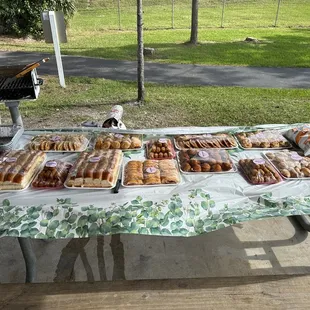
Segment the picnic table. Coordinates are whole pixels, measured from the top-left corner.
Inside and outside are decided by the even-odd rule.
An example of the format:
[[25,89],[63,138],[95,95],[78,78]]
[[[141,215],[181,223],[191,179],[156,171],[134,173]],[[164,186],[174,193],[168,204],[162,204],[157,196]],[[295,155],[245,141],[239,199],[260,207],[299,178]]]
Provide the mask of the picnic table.
[[[0,236],[17,237],[23,251],[27,268],[27,281],[33,281],[35,270],[34,266],[35,258],[31,248],[30,239],[47,239],[80,238],[124,233],[150,235],[191,237],[221,229],[237,223],[274,217],[310,214],[310,181],[306,180],[285,181],[270,185],[250,185],[239,172],[223,174],[208,174],[182,175],[182,182],[175,186],[128,188],[121,187],[118,193],[114,193],[110,190],[82,189],[66,189],[52,190],[46,189],[36,190],[31,188],[17,192],[0,192]],[[259,129],[276,129],[285,130],[291,127],[290,125],[263,125],[254,127],[194,127],[134,130],[126,131],[120,130],[114,131],[121,133],[143,133],[145,140],[154,135],[160,137],[188,133],[209,133],[223,131],[233,133],[240,130]],[[243,150],[238,148],[229,150],[233,162],[237,163],[239,159],[260,156],[261,150]],[[48,153],[48,159],[62,159],[73,163],[78,155],[74,153]],[[22,148],[33,136],[48,130],[27,130],[19,141],[18,148]],[[109,130],[100,128],[73,128],[71,129],[51,129],[47,131],[58,132],[67,130],[78,132],[94,133]],[[139,159],[144,158],[144,150],[124,152],[124,158]]]

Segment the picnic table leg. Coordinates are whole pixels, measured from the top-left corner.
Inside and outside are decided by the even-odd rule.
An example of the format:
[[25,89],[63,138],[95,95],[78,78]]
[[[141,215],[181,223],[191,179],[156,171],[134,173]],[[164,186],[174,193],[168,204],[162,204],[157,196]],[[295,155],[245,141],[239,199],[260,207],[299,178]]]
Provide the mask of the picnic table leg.
[[293,217],[297,220],[297,221],[302,227],[303,228],[307,231],[310,232],[310,223],[309,216],[307,215],[297,215]]
[[22,238],[18,237],[18,240],[21,248],[25,263],[26,267],[26,283],[30,283],[34,282],[36,275],[36,257],[32,246],[31,239],[27,238]]

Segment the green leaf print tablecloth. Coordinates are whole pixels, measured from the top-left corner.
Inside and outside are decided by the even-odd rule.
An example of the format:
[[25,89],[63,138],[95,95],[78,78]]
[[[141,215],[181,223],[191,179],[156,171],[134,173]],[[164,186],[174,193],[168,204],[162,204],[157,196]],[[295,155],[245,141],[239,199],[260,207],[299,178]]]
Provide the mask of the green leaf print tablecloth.
[[[74,238],[123,233],[174,236],[194,236],[220,229],[236,223],[272,217],[306,214],[310,214],[310,180],[284,181],[278,184],[265,186],[261,185],[254,186],[247,183],[239,173],[218,174],[182,175],[182,182],[177,186],[134,188],[127,188],[121,187],[119,193],[115,194],[110,190],[80,190],[72,189],[50,190],[35,190],[30,188],[20,192],[0,192],[0,236],[6,236],[36,238],[46,239],[53,238]],[[145,141],[151,135],[156,134],[160,136],[184,133],[200,133],[222,131],[234,132],[250,128],[238,127],[189,127],[187,128],[172,128],[137,131],[145,134]],[[240,158],[260,156],[261,151],[244,151],[237,149],[228,151],[236,164]],[[58,154],[48,153],[48,159],[59,158],[72,162],[77,158],[77,154],[67,153]],[[26,131],[19,143],[18,148],[22,148],[31,137],[43,131]],[[143,158],[144,151],[125,152],[125,160]],[[266,128],[289,129],[290,125],[265,125],[254,128]],[[101,129],[73,129],[77,131],[86,131],[92,134]]]

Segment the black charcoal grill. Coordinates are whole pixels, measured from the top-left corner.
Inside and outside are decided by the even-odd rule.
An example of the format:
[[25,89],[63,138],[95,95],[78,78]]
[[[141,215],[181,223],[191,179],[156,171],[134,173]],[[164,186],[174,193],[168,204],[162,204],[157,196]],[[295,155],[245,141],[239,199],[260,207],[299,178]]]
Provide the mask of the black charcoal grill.
[[37,75],[36,69],[34,69],[29,72],[24,76],[19,78],[12,78],[16,73],[22,70],[23,66],[18,66],[20,67],[9,68],[9,70],[5,67],[0,67],[0,101],[22,100],[37,99],[40,89],[40,85],[43,85],[43,80],[38,78]]
[[33,64],[30,65],[25,67],[24,65],[16,66],[0,66],[0,102],[3,102],[9,108],[12,119],[13,125],[23,126],[22,119],[18,108],[21,100],[33,100],[37,99],[40,91],[40,87],[43,83],[42,79],[38,78],[36,69],[35,68],[29,71],[19,78],[15,76],[26,68],[30,68]]

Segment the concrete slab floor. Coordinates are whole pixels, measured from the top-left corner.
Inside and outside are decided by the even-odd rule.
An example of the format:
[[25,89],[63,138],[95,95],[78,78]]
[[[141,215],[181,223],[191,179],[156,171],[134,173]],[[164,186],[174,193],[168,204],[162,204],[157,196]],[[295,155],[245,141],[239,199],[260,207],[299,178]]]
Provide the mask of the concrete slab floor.
[[[129,280],[138,279],[189,278],[237,276],[295,274],[303,274],[310,273],[310,236],[297,225],[293,225],[291,220],[286,217],[266,220],[248,222],[197,237],[186,238],[174,237],[162,237],[135,235],[119,235],[86,239],[54,240],[50,241],[32,240],[37,258],[37,282],[93,281],[125,279]],[[23,258],[16,238],[0,238],[0,282],[5,283],[23,282],[25,277],[25,270]]]

